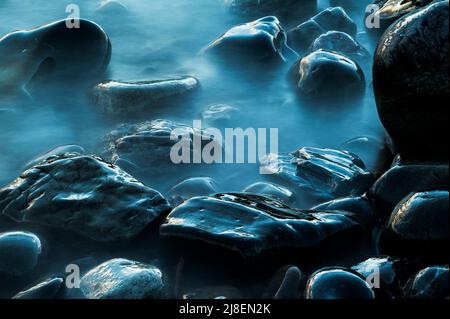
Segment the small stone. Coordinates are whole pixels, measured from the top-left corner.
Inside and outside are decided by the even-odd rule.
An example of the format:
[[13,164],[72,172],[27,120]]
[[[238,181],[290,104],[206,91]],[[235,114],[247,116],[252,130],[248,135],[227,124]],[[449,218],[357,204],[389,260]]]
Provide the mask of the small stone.
[[357,63],[344,56],[334,53],[319,50],[307,55],[293,65],[289,73],[291,81],[299,95],[304,99],[325,100],[335,101],[350,100],[356,97],[361,97],[365,90],[365,77],[363,71]]
[[285,276],[281,284],[279,289],[275,295],[273,299],[299,299],[299,289],[300,285],[303,275],[299,268],[295,266],[293,266],[286,270]]
[[91,93],[92,99],[95,105],[104,113],[112,115],[130,115],[166,106],[172,102],[177,98],[183,97],[199,88],[199,81],[193,77],[182,77],[173,79],[151,81],[133,82],[108,81],[97,84],[93,89]]
[[174,206],[176,206],[189,199],[193,197],[200,196],[206,196],[217,192],[217,183],[212,178],[206,177],[198,177],[196,178],[190,178],[183,181],[171,188],[168,193],[167,197],[170,203]]
[[346,269],[341,269],[338,268],[334,269],[322,269],[312,275],[309,279],[306,286],[305,297],[307,299],[375,299],[375,294],[367,282],[360,276],[358,274]]
[[289,30],[288,35],[289,43],[295,50],[302,51],[306,50],[316,38],[329,31],[339,31],[344,32],[353,37],[356,35],[357,27],[355,23],[348,15],[342,7],[329,7],[291,30]]
[[10,232],[0,233],[0,271],[14,275],[20,275],[32,271],[37,264],[42,249],[40,240],[35,234],[17,231],[15,232]]
[[236,26],[231,29],[204,49],[204,53],[220,56],[229,62],[238,63],[244,62],[251,63],[258,63],[270,61],[286,62],[297,57],[297,55],[287,44],[287,40],[286,33],[282,27],[279,20],[273,16],[268,16],[254,21]]
[[82,277],[80,285],[82,292],[87,299],[158,299],[164,297],[164,285],[162,277],[162,272],[157,268],[153,266],[125,259],[118,258],[107,261],[94,268]]

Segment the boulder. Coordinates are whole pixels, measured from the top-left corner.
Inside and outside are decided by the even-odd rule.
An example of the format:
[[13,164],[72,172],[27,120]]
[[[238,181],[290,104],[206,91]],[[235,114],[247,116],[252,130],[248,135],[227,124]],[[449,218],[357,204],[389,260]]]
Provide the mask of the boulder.
[[37,264],[42,250],[40,239],[35,234],[19,231],[11,232],[0,233],[0,272],[2,272],[14,275],[21,275],[33,270]]

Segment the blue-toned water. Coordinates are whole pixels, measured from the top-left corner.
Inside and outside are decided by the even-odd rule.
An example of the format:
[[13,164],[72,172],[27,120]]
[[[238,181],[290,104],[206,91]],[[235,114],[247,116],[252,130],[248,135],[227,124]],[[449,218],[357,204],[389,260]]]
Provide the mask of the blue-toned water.
[[[199,79],[202,86],[201,91],[190,99],[168,109],[155,109],[138,120],[149,120],[159,118],[175,120],[190,125],[193,119],[200,119],[202,111],[212,104],[228,104],[240,109],[239,114],[226,123],[227,127],[279,128],[279,151],[288,152],[303,146],[337,147],[348,139],[364,135],[382,138],[383,130],[378,118],[371,89],[371,75],[367,74],[367,92],[365,98],[354,105],[336,106],[304,105],[296,98],[286,80],[288,65],[272,70],[262,70],[257,79],[235,72],[228,65],[210,61],[197,54],[202,48],[231,27],[247,20],[229,13],[220,0],[122,0],[128,8],[128,15],[101,17],[95,10],[99,3],[94,0],[65,1],[29,0],[0,0],[0,35],[19,29],[27,29],[67,17],[66,6],[72,3],[79,5],[82,18],[90,19],[100,24],[111,38],[113,50],[107,78],[129,81],[138,80],[150,80],[181,75],[192,75]],[[5,185],[19,174],[27,162],[37,155],[61,144],[78,144],[95,153],[99,139],[122,121],[109,119],[95,111],[93,106],[88,104],[87,100],[69,93],[51,100],[25,104],[14,100],[0,106],[0,186]],[[232,165],[225,168],[219,165],[206,173],[218,180],[221,190],[238,190],[260,179],[256,165]],[[363,23],[364,9],[369,0],[359,1],[341,1],[348,13],[358,24],[358,40],[372,52],[374,45],[364,34]],[[179,182],[178,176],[155,176],[155,181],[151,186],[163,190]],[[301,23],[300,19],[296,21],[281,21],[288,27]],[[319,1],[319,10],[329,6],[329,0]],[[207,175],[199,171],[196,175]]]

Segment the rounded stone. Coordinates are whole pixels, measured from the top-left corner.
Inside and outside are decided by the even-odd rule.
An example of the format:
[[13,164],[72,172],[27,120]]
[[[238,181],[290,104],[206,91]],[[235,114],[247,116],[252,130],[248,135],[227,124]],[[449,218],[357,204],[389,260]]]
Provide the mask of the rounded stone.
[[40,240],[35,234],[19,231],[12,232],[0,233],[0,272],[4,272],[15,275],[20,275],[29,272],[34,269],[37,264],[42,249]]

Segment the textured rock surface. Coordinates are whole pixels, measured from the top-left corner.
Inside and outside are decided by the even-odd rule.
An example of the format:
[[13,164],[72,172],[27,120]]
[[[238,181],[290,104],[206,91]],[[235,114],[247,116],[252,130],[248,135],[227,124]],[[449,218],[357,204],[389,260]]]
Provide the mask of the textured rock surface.
[[285,62],[298,56],[287,44],[287,36],[278,19],[272,16],[268,16],[251,22],[239,25],[231,29],[204,49],[205,53],[217,55],[231,62],[240,62],[244,61],[253,63],[257,62],[272,61],[280,61]]
[[206,177],[199,177],[195,178],[190,178],[183,181],[176,185],[170,189],[167,195],[168,200],[173,206],[177,206],[186,200],[198,196],[206,196],[217,192],[217,184],[212,178]]
[[173,99],[182,97],[192,92],[199,87],[199,81],[193,77],[180,77],[180,78],[152,81],[132,82],[110,81],[103,82],[96,85],[91,92],[93,102],[97,105],[102,112],[114,115],[127,115],[157,108],[162,107],[169,104]]
[[380,119],[393,140],[400,153],[405,153],[414,158],[448,158],[448,151],[447,138],[444,132],[448,126],[449,82],[449,6],[448,1],[441,1],[411,15],[407,16],[393,24],[385,33],[379,43],[375,55],[373,74],[374,90]]
[[339,101],[361,96],[364,92],[365,88],[365,77],[363,71],[357,63],[344,56],[334,53],[319,50],[307,55],[292,66],[289,76],[296,90],[302,98],[308,99],[321,100]]
[[418,272],[415,276],[410,279],[405,288],[405,293],[407,298],[422,299],[449,299],[449,270],[448,266],[431,266],[433,267],[428,267]]
[[402,199],[412,193],[426,191],[448,189],[448,182],[449,178],[448,171],[448,165],[420,164],[409,164],[405,165],[399,164],[394,166],[379,178],[372,187],[369,193],[369,197],[374,200],[375,206],[381,217],[388,218],[395,207]]
[[161,236],[165,238],[174,238],[189,239],[228,249],[246,257],[259,256],[279,250],[295,250],[311,247],[325,241],[329,236],[348,231],[359,225],[349,216],[342,212],[315,212],[294,210],[269,198],[255,195],[234,193],[229,194],[218,194],[208,197],[197,197],[189,200],[172,211],[160,229]]
[[81,146],[77,145],[62,145],[64,146],[59,146],[45,153],[34,158],[29,162],[27,163],[25,168],[27,169],[39,164],[51,157],[56,157],[61,156],[68,153],[72,153],[85,154],[87,153],[85,149]]
[[155,299],[164,297],[164,285],[161,271],[157,268],[153,266],[125,259],[112,259],[101,264],[90,271],[82,277],[80,285],[82,292],[87,299]]
[[161,167],[175,166],[170,157],[171,150],[173,146],[184,139],[189,142],[189,145],[185,145],[188,153],[191,164],[196,156],[202,155],[193,148],[193,141],[196,137],[203,146],[213,141],[211,136],[200,130],[178,123],[166,120],[154,120],[132,125],[123,124],[110,133],[103,139],[104,157],[126,169],[131,166],[140,170],[147,170],[159,172]]
[[292,191],[282,186],[271,183],[262,182],[258,182],[246,187],[243,191],[244,193],[248,193],[260,195],[272,198],[285,204],[289,204],[293,202],[295,197]]
[[116,166],[103,161],[99,158],[74,153],[50,158],[44,162],[27,170],[11,184],[0,190],[0,212],[16,221],[68,229],[87,237],[99,241],[111,241],[132,238],[169,209],[169,205],[160,193],[142,184]]
[[329,31],[341,31],[346,33],[353,37],[356,35],[357,27],[351,18],[350,18],[342,7],[331,7],[326,9],[294,28],[288,31],[289,43],[295,49],[301,51],[306,50],[314,40],[320,36],[320,35]]
[[35,234],[17,231],[13,232],[0,233],[0,272],[4,272],[16,275],[21,275],[34,269],[37,264],[42,249],[40,240]]
[[374,293],[366,281],[360,276],[348,270],[336,268],[337,269],[326,269],[320,270],[311,276],[308,281],[306,286],[305,295],[305,299],[375,299],[375,295]]
[[367,191],[373,181],[373,175],[365,169],[365,165],[358,156],[349,153],[336,150],[305,147],[289,155],[270,155],[262,161],[263,169],[268,172],[272,173],[274,177],[290,185],[293,191],[301,191],[321,201],[335,199],[340,197],[360,195]]

